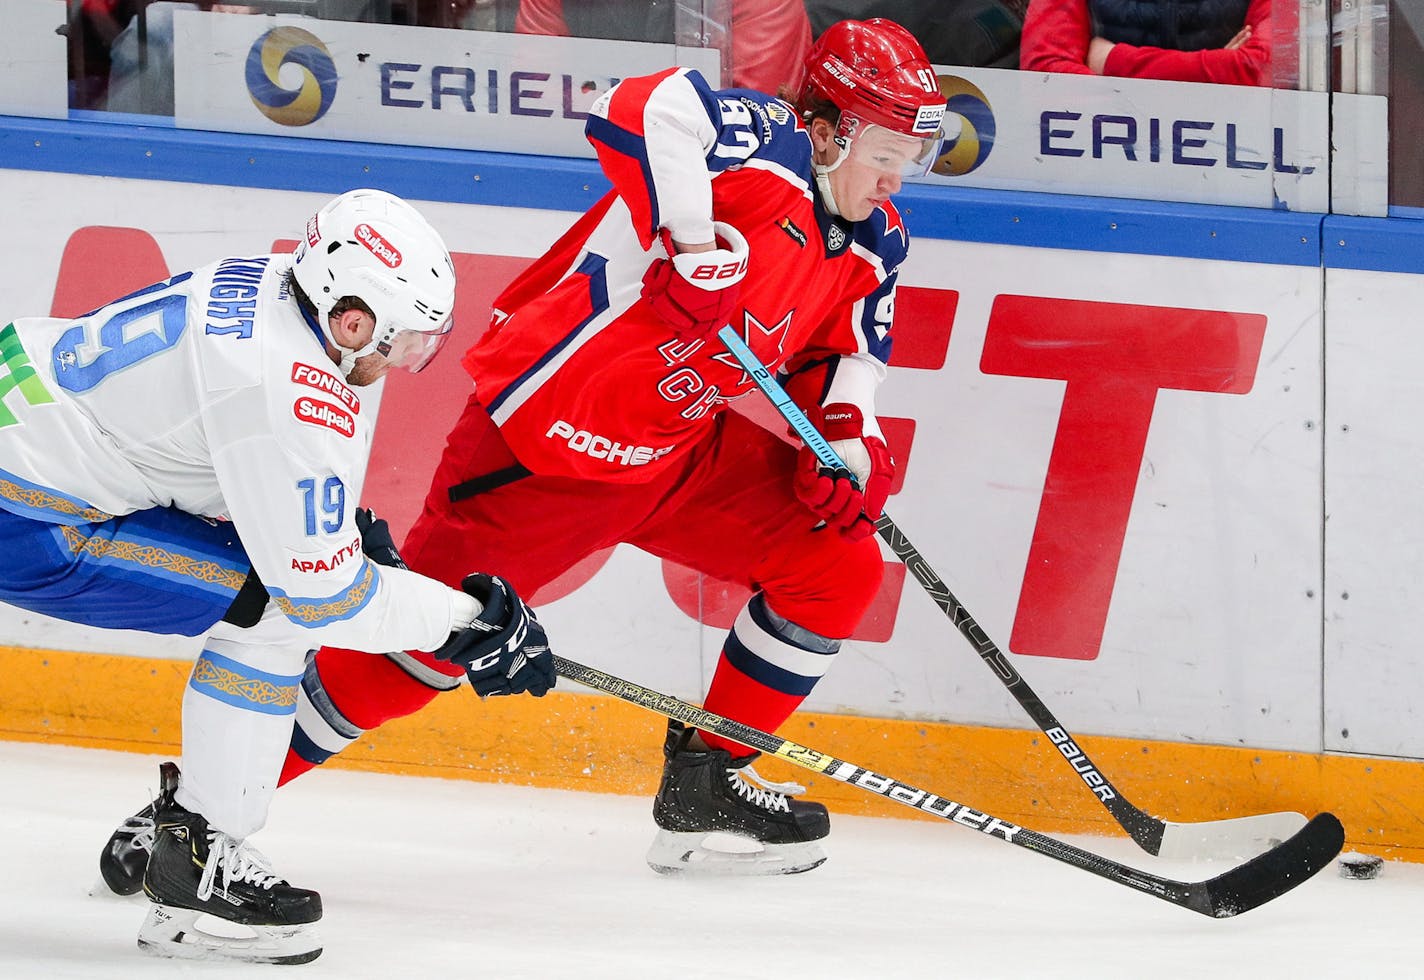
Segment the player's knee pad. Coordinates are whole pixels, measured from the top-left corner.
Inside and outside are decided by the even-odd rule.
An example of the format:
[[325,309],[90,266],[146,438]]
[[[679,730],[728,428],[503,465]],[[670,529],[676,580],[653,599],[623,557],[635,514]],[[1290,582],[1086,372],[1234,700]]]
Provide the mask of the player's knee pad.
[[440,693],[458,687],[464,673],[454,676],[436,669],[415,655],[403,652],[380,655],[334,648],[322,648],[313,658],[303,682],[303,691],[310,700],[308,688],[337,712],[346,724],[355,729],[370,730],[393,718],[401,717],[417,711]]
[[819,530],[803,538],[805,544],[779,573],[762,581],[766,605],[781,617],[822,636],[839,639],[848,638],[859,624],[877,594],[884,575],[884,561],[874,537],[852,542],[831,530]]

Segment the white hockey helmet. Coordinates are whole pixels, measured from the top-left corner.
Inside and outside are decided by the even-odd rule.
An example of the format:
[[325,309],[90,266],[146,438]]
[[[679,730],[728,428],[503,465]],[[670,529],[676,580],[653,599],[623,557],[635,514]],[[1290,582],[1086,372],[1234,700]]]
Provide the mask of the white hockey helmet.
[[[318,324],[341,353],[340,371],[347,376],[358,359],[374,352],[383,354],[394,367],[404,367],[414,373],[425,367],[442,348],[453,327],[455,276],[451,257],[439,233],[409,203],[381,190],[357,189],[338,196],[310,218],[294,256],[293,275],[297,283],[316,308]],[[376,327],[370,342],[359,350],[344,349],[331,338],[328,317],[334,305],[346,296],[359,298],[373,313]]]

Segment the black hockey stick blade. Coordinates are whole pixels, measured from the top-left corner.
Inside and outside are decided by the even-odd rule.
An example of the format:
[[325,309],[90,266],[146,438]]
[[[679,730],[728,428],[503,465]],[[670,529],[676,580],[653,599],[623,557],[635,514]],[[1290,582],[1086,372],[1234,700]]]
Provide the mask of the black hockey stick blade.
[[1268,851],[1199,885],[1197,897],[1204,905],[1196,910],[1218,918],[1231,917],[1253,909],[1286,893],[1313,876],[1332,862],[1344,846],[1345,836],[1342,824],[1333,814],[1326,812],[1315,816],[1295,835]]
[[1326,866],[1342,848],[1344,839],[1339,821],[1330,814],[1320,814],[1297,833],[1261,855],[1206,882],[1184,882],[1165,878],[1115,861],[968,806],[725,717],[679,699],[555,655],[554,666],[559,675],[696,728],[710,731],[788,762],[965,828],[1053,859],[1156,898],[1214,918],[1234,917],[1290,891]]

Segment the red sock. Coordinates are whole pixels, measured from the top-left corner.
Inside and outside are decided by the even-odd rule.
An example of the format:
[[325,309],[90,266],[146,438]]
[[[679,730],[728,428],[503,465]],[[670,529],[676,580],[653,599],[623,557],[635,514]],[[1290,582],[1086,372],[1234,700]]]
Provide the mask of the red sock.
[[[343,719],[351,725],[364,731],[376,728],[388,720],[413,713],[428,704],[441,691],[417,680],[387,656],[335,648],[322,648],[314,658],[322,692]],[[278,783],[282,785],[319,764],[298,754],[295,748],[290,747]],[[464,673],[459,667],[435,661],[426,654],[411,654],[433,669],[452,677]]]
[[[704,703],[705,709],[767,732],[773,732],[792,715],[804,700],[804,695],[789,695],[770,688],[752,679],[730,664],[724,655],[719,663]],[[725,749],[735,758],[748,755],[752,750],[740,743],[702,731],[703,740],[713,749]]]

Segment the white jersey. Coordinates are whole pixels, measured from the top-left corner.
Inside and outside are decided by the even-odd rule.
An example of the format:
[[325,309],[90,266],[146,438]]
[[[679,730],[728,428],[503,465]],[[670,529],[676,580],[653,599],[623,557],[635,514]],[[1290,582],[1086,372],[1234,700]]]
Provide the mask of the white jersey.
[[374,425],[369,410],[336,370],[315,327],[302,314],[288,289],[289,255],[227,258],[127,296],[74,320],[22,318],[0,333],[0,508],[56,524],[92,523],[154,507],[171,507],[200,516],[233,522],[252,564],[276,605],[292,622],[317,631],[309,642],[373,651],[432,649],[444,642],[469,599],[439,583],[406,571],[375,566],[365,559],[354,517]]

